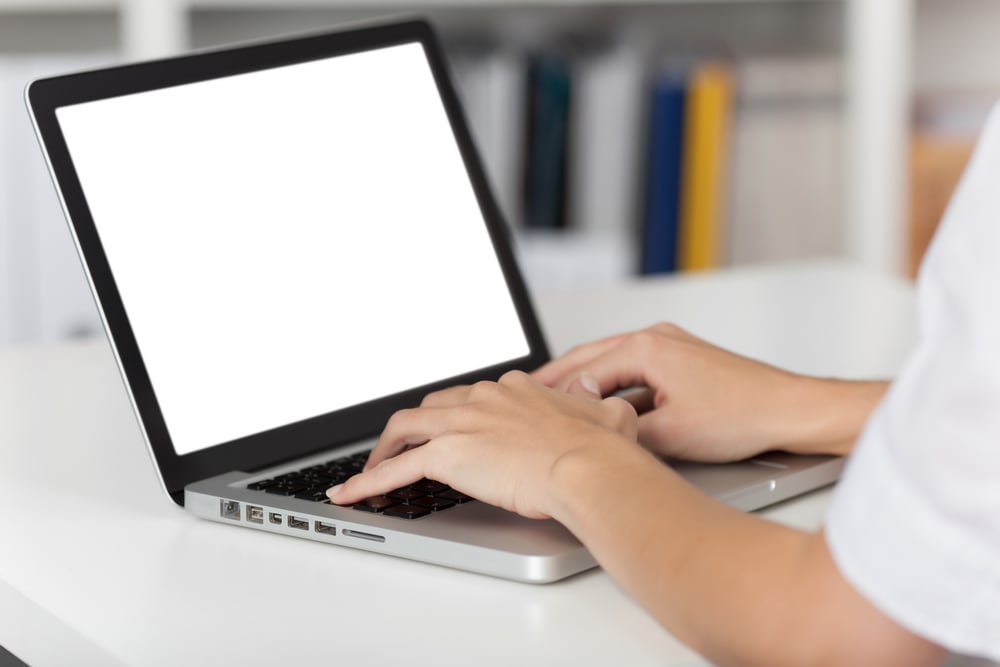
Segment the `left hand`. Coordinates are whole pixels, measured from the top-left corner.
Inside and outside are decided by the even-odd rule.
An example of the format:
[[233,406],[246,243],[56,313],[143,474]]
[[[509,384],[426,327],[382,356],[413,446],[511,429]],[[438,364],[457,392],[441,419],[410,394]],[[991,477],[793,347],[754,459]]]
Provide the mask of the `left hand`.
[[439,481],[480,500],[532,518],[550,518],[557,504],[551,474],[558,460],[573,452],[597,448],[609,456],[646,454],[635,445],[638,418],[631,404],[619,398],[601,399],[577,381],[564,392],[548,388],[521,371],[505,374],[499,381],[452,388],[428,395],[418,408],[402,410],[393,415],[371,453],[365,471],[327,493],[336,504],[346,505],[413,483],[424,477]]

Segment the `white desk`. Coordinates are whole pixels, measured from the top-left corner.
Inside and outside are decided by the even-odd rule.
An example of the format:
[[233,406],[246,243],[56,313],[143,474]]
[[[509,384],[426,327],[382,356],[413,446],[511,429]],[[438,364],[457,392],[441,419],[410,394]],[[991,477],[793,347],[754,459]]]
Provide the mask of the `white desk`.
[[[703,665],[703,661],[664,632],[599,569],[547,586],[533,586],[197,520],[172,505],[160,490],[105,342],[70,345],[0,348],[0,644],[33,665],[321,664],[368,665]],[[912,288],[900,281],[832,261],[638,282],[598,293],[541,297],[536,302],[555,352],[594,337],[668,319],[725,346],[799,371],[842,376],[890,376],[915,340]],[[830,492],[822,491],[763,512],[778,520],[808,528],[817,527]]]

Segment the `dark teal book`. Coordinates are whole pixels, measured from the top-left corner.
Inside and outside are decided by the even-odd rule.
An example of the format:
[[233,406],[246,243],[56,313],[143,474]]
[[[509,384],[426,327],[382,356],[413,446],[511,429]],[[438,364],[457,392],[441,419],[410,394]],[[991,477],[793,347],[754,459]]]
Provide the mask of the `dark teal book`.
[[524,188],[524,222],[528,228],[559,228],[566,226],[567,212],[567,173],[569,142],[569,124],[572,87],[572,69],[570,60],[561,56],[547,54],[529,58],[527,77],[527,104],[526,125],[527,133]]
[[654,79],[650,91],[649,135],[646,180],[645,215],[642,228],[642,272],[646,274],[665,273],[676,270],[677,264],[686,95],[686,76],[680,71],[664,72]]

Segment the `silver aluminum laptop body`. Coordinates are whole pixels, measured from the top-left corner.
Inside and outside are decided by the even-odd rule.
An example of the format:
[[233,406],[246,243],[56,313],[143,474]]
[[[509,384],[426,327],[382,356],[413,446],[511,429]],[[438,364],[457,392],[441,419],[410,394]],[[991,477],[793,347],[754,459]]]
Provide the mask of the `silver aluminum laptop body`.
[[[591,555],[571,533],[556,522],[526,519],[484,503],[472,502],[414,521],[361,513],[352,509],[245,490],[248,483],[320,462],[337,455],[364,450],[375,443],[370,443],[251,475],[233,472],[189,485],[186,490],[186,508],[203,518],[368,550],[530,583],[549,583],[597,565]],[[839,457],[768,453],[743,462],[720,464],[677,462],[671,464],[687,481],[726,504],[749,512],[830,484],[838,479],[845,461]]]
[[[254,483],[367,449],[392,412],[418,403],[427,392],[537,366],[549,359],[545,343],[431,28],[423,21],[405,21],[225,49],[36,81],[27,90],[29,109],[154,464],[170,498],[196,515],[217,522],[378,552],[526,582],[552,582],[596,565],[589,552],[555,521],[528,520],[474,500],[410,520],[247,488]],[[841,460],[773,454],[730,466],[677,465],[692,482],[734,507],[754,509],[832,482],[840,472]]]

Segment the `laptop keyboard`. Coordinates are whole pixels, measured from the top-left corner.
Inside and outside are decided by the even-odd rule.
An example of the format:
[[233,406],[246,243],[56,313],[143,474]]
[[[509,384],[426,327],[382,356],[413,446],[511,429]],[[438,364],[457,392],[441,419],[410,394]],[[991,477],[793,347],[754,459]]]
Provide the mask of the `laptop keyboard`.
[[[246,485],[249,490],[258,490],[277,495],[290,496],[316,502],[329,502],[326,492],[330,487],[342,483],[362,470],[368,457],[368,452],[358,453]],[[428,479],[424,479],[380,496],[371,497],[352,506],[355,510],[406,519],[414,519],[461,504],[472,501],[471,497],[454,490],[442,483]]]

